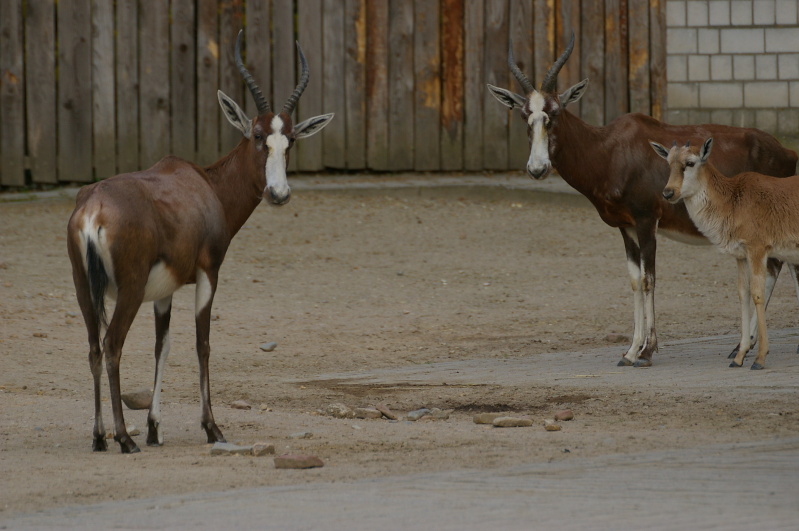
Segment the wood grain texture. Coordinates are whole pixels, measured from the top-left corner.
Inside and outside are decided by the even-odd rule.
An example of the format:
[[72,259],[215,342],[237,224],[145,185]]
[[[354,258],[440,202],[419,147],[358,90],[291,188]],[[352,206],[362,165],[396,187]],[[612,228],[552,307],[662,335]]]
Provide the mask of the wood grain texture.
[[323,0],[323,40],[324,56],[323,77],[324,81],[323,98],[323,108],[328,112],[336,112],[336,117],[320,132],[323,136],[323,161],[325,166],[329,168],[342,169],[346,168],[346,130],[347,116],[345,86],[342,77],[345,67],[344,27],[345,0]]
[[138,8],[136,2],[120,2],[117,6],[115,15],[116,21],[116,61],[115,65],[116,75],[116,132],[117,172],[122,173],[134,171],[140,169],[139,156],[139,106],[138,93],[139,89],[138,50]]
[[581,77],[588,78],[589,83],[581,100],[581,118],[590,124],[599,126],[604,124],[605,116],[604,107],[605,103],[604,68],[605,60],[604,47],[605,43],[604,34],[604,2],[584,2],[582,12],[582,21],[580,54],[582,67]]
[[54,122],[56,111],[55,51],[56,47],[55,30],[55,4],[51,2],[28,2],[25,21],[27,34],[38,36],[34,39],[26,39],[26,83],[27,141],[31,175],[33,183],[57,183],[57,159]]
[[[650,50],[648,45],[629,46],[629,55],[628,86],[630,91],[629,96],[629,112],[650,113]],[[630,41],[636,43],[649,43],[649,7],[648,2],[633,2],[628,3],[629,13],[628,20]]]
[[[244,99],[245,88],[242,78],[235,64],[234,53],[235,43],[239,30],[243,28],[243,0],[224,0],[219,3],[219,75],[218,88],[234,100],[240,106],[244,106]],[[242,133],[223,116],[219,120],[219,148],[221,156],[232,150],[242,139]],[[221,110],[217,102],[217,108]]]
[[168,154],[170,144],[170,95],[169,50],[167,44],[169,40],[169,14],[168,5],[140,0],[139,9],[140,60],[139,64],[140,86],[139,97],[141,130],[140,131],[140,162],[143,168],[148,168]]
[[483,0],[466,0],[464,7],[464,149],[463,157],[464,169],[476,171],[484,168],[483,159],[483,127],[484,121],[483,108],[485,102],[493,104],[486,96],[484,57],[485,29],[485,6]]
[[[510,87],[510,73],[507,63],[509,21],[508,20],[508,1],[493,0],[485,4],[485,78],[486,82],[499,87]],[[491,170],[506,170],[509,166],[508,152],[509,136],[509,121],[510,111],[486,91],[484,93],[484,119],[483,136],[484,168]]]
[[463,168],[463,153],[464,91],[464,0],[442,0],[441,7],[441,80],[442,84],[441,111],[441,170],[459,170]]
[[171,9],[172,23],[170,27],[171,85],[170,97],[171,103],[171,138],[172,144],[170,152],[175,155],[191,161],[196,160],[196,134],[197,130],[196,109],[196,50],[194,44],[196,40],[194,0],[172,0]]
[[[322,46],[322,0],[304,0],[297,3],[298,29],[298,38],[308,62],[310,71],[310,79],[309,84],[298,103],[297,122],[325,113],[323,106],[323,70],[324,54]],[[301,171],[320,171],[323,167],[323,135],[319,133],[313,136],[297,142],[294,148],[296,154],[297,168]],[[340,112],[333,120],[341,119]]]
[[546,73],[554,61],[555,57],[556,31],[556,11],[555,0],[534,0],[534,60],[535,64],[534,73],[534,79],[531,80],[536,88],[538,88]]
[[628,67],[627,63],[628,51],[627,0],[605,0],[605,124],[621,115],[628,112]]
[[441,98],[439,14],[439,0],[415,0],[414,47],[415,106],[414,119],[414,169],[418,171],[434,171],[440,169],[440,142]]
[[[242,52],[244,63],[261,90],[268,103],[272,106],[271,93],[271,61],[272,57],[271,38],[271,0],[262,0],[260,1],[249,1],[245,3],[246,26],[243,37],[243,48]],[[246,87],[243,91],[243,100],[240,104],[248,116],[252,118],[257,114],[257,107],[255,101]],[[298,7],[300,8],[306,4],[312,4],[321,0],[310,0],[306,2],[301,2]]]
[[413,31],[414,18],[413,13],[413,3],[402,0],[390,0],[389,7],[389,156],[389,170],[413,170],[414,124],[413,114],[414,108]]
[[[509,31],[514,51],[514,59],[519,67],[529,78],[534,74],[533,63],[533,0],[515,0],[510,3]],[[510,113],[509,122],[510,129],[509,138],[509,168],[513,170],[524,170],[529,156],[530,148],[527,136],[527,126],[518,110],[514,110]],[[511,74],[509,84],[506,88],[524,95],[524,90]]]
[[[556,56],[560,56],[565,49],[573,33],[575,40],[575,48],[567,61],[562,68],[558,77],[558,89],[561,93],[581,80],[581,51],[583,44],[581,40],[581,16],[580,3],[567,0],[561,0],[558,7],[556,47]],[[580,118],[581,115],[581,101],[569,104],[569,111]]]
[[659,120],[663,120],[667,109],[667,96],[666,43],[666,0],[649,0],[650,28],[649,43],[650,69],[650,94],[651,116]]
[[346,0],[346,6],[344,34],[345,38],[345,68],[344,73],[346,116],[346,156],[348,169],[364,169],[366,165],[366,93],[365,89],[366,59],[366,0]]
[[367,8],[366,95],[367,164],[369,168],[379,171],[388,170],[389,146],[388,121],[389,114],[388,85],[388,24],[389,8],[388,3],[383,0],[367,0]]
[[219,135],[220,121],[225,120],[221,115],[217,94],[219,87],[219,49],[217,3],[215,0],[197,0],[197,37],[196,50],[197,66],[196,70],[197,86],[197,163],[201,165],[209,165],[219,158]]
[[92,30],[92,122],[94,174],[98,180],[116,175],[116,129],[115,96],[114,35],[114,0],[91,0]]

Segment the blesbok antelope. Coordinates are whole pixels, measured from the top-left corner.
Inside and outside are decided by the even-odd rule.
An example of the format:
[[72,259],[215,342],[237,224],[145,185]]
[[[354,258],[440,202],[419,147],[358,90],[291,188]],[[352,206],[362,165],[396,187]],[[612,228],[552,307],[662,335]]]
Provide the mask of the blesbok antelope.
[[[114,437],[124,454],[140,451],[127,432],[121,405],[119,367],[124,340],[142,302],[155,300],[155,373],[152,402],[148,415],[147,445],[163,445],[160,407],[161,383],[170,345],[169,328],[173,293],[183,285],[195,283],[196,348],[199,361],[201,404],[201,426],[206,431],[208,443],[225,440],[212,415],[209,382],[209,334],[212,303],[217,286],[219,269],[232,239],[264,197],[270,204],[283,205],[291,199],[286,170],[293,141],[317,133],[332,119],[333,114],[320,115],[292,126],[291,115],[309,80],[309,68],[298,42],[297,49],[301,67],[300,81],[280,112],[274,113],[240,57],[241,31],[235,46],[235,61],[256,103],[258,115],[251,120],[234,101],[218,90],[218,100],[229,122],[241,131],[243,138],[229,154],[206,169],[171,155],[146,170],[118,175],[82,188],[77,196],[76,207],[68,223],[68,248],[77,296],[88,333],[90,366],[94,382],[95,419],[93,431],[93,451],[107,450],[101,407],[101,372],[104,353],[114,420]],[[104,295],[117,299],[112,317],[106,326]],[[106,330],[101,349],[100,334],[104,326]]]
[[758,334],[758,353],[750,369],[763,370],[768,352],[768,339],[765,318],[765,303],[766,265],[768,258],[774,257],[791,264],[799,264],[799,176],[788,178],[777,178],[754,172],[746,172],[730,177],[723,176],[709,159],[714,141],[709,137],[700,148],[675,145],[669,150],[657,142],[650,142],[656,153],[668,161],[671,174],[661,195],[672,204],[683,201],[691,218],[702,233],[723,252],[736,257],[738,268],[738,292],[741,304],[742,330],[740,349],[729,367],[741,367],[751,344],[749,329],[750,317],[750,301],[754,302]]
[[[669,173],[649,147],[647,138],[666,143],[677,137],[699,141],[711,135],[717,139],[718,148],[714,160],[722,174],[732,175],[746,171],[757,171],[768,175],[787,176],[795,174],[797,153],[782,147],[774,137],[760,130],[717,125],[679,126],[669,125],[639,113],[623,115],[604,127],[590,125],[568,111],[567,105],[580,99],[589,80],[583,80],[559,94],[557,90],[557,75],[574,49],[574,34],[565,50],[549,69],[538,91],[515,63],[511,44],[507,61],[510,69],[526,93],[522,95],[488,84],[490,91],[505,106],[518,109],[527,124],[531,148],[526,170],[533,179],[543,179],[555,168],[566,182],[590,200],[605,223],[620,230],[625,246],[628,269],[634,294],[634,332],[631,345],[618,364],[649,367],[658,348],[654,312],[656,237],[658,233],[685,243],[708,243],[694,225],[683,205],[671,205],[661,195]],[[769,265],[771,288],[782,264],[774,260]]]

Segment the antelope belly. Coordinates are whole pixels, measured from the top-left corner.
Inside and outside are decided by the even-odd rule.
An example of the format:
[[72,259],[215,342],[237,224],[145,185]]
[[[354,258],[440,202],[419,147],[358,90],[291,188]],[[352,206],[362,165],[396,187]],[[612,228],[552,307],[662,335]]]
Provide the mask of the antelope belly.
[[144,302],[159,300],[175,292],[181,285],[175,278],[171,271],[161,262],[159,262],[151,268],[145,288]]

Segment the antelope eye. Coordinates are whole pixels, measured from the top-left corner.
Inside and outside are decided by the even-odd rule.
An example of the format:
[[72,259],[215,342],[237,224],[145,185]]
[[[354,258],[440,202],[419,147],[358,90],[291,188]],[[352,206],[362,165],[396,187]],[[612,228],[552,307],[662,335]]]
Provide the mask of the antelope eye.
[[688,161],[687,163],[686,161],[686,167],[692,167],[696,164],[692,161]]
[[264,138],[263,137],[260,133],[256,133],[254,136],[254,139],[258,141],[260,141]]

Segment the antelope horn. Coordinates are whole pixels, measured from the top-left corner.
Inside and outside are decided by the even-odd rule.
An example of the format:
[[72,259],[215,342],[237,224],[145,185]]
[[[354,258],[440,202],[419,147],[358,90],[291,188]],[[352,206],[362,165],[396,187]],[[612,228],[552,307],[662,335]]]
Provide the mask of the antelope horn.
[[305,57],[299,44],[300,43],[295,40],[301,65],[301,72],[300,79],[294,91],[286,103],[283,108],[283,112],[290,115],[293,111],[300,97],[307,86],[309,79],[309,69]]
[[237,37],[235,48],[235,59],[236,65],[254,99],[257,106],[258,114],[261,115],[268,113],[270,111],[270,107],[257,84],[250,73],[243,64],[240,51],[241,47],[241,39],[243,30],[240,30]]
[[512,40],[509,40],[508,65],[511,71],[524,90],[526,96],[534,92],[534,86],[520,69],[516,63],[513,54]]
[[685,147],[689,147],[690,143],[690,139],[687,141],[686,142]]
[[541,92],[554,92],[557,88],[557,77],[560,71],[572,52],[574,47],[574,33],[573,31],[570,40],[565,50],[550,68],[541,84]]

